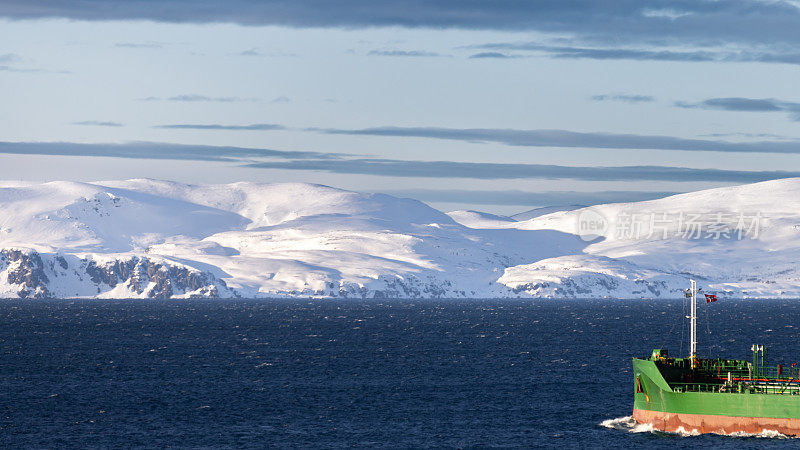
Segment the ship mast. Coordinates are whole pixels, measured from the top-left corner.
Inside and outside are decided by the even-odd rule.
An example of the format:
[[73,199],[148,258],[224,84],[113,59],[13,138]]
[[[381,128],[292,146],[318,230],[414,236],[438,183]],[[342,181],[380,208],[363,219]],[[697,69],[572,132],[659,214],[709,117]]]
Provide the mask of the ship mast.
[[695,364],[697,341],[696,332],[697,290],[697,286],[695,280],[690,280],[691,286],[690,285],[691,297],[690,324],[690,335],[689,339],[690,343],[690,355],[691,367],[694,368]]

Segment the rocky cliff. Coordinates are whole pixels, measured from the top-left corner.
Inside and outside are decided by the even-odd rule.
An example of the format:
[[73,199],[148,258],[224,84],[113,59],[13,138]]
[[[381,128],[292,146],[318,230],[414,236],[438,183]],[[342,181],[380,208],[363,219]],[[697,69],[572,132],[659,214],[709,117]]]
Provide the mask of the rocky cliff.
[[207,271],[201,271],[172,261],[136,256],[121,256],[113,259],[106,257],[99,261],[91,258],[38,252],[33,250],[13,249],[0,249],[0,296],[28,298],[71,297],[138,297],[162,299],[173,298],[224,297],[235,297],[237,293],[227,287],[226,283]]

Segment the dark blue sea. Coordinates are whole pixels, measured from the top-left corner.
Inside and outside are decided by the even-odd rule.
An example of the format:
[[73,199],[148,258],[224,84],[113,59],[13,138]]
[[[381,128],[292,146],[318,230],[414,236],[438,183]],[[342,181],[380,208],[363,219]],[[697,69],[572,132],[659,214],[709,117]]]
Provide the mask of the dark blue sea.
[[[734,448],[797,447],[799,440],[763,437],[685,436],[646,432],[625,425],[632,408],[631,356],[648,356],[653,348],[665,346],[674,354],[686,349],[683,301],[625,300],[587,301],[476,300],[338,300],[46,301],[0,300],[0,445],[4,448],[126,447],[223,448],[380,448],[563,447]],[[800,362],[800,301],[721,301],[700,308],[700,353],[748,359],[751,343],[767,344],[773,362]]]

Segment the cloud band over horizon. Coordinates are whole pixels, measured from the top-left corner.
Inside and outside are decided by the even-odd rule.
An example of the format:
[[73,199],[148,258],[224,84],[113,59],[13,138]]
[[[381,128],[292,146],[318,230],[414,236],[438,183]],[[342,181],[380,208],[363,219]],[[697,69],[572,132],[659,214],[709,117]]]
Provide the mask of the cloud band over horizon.
[[362,158],[360,159],[347,159],[275,161],[248,164],[244,167],[291,170],[319,171],[342,174],[374,175],[400,177],[435,178],[457,178],[490,180],[513,179],[572,179],[590,181],[653,181],[694,182],[701,181],[747,183],[794,177],[800,177],[800,171],[750,171],[715,169],[702,169],[662,166],[597,166],[593,167],[526,164],[480,163],[445,161],[418,161]]
[[[0,142],[0,154],[100,157],[163,160],[185,160],[232,163],[240,167],[297,171],[317,171],[342,174],[352,174],[407,178],[457,178],[490,180],[515,179],[571,179],[591,181],[653,181],[746,183],[800,176],[800,171],[755,171],[656,166],[573,166],[443,161],[424,161],[353,157],[353,155],[338,153],[291,151],[251,148],[147,142],[137,142],[117,144],[92,144],[61,142],[40,143],[36,142]],[[263,162],[257,159],[270,159]]]
[[318,129],[317,131],[330,134],[425,138],[472,142],[494,142],[511,146],[540,147],[588,148],[601,149],[631,149],[755,153],[800,154],[800,142],[770,141],[744,142],[735,142],[716,140],[679,138],[668,136],[605,133],[589,133],[550,129],[530,130],[508,129],[465,129],[430,127],[376,127],[360,129]]
[[283,158],[300,159],[307,158],[322,159],[345,156],[344,154],[332,154],[315,152],[291,151],[225,146],[193,145],[155,142],[99,143],[47,142],[10,142],[0,141],[0,154],[69,156],[88,157],[103,157],[137,159],[172,160],[187,160],[221,162],[239,162],[244,159],[251,158]]

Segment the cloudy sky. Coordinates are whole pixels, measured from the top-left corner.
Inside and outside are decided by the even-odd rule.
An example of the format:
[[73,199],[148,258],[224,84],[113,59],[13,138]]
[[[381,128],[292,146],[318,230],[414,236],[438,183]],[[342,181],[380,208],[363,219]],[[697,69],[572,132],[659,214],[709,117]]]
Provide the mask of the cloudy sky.
[[538,206],[640,200],[672,193],[800,175],[800,93],[796,87],[800,68],[800,2],[764,0],[492,0],[336,0],[161,0],[1,0],[0,15],[0,178],[15,180],[96,180],[145,177],[191,182],[298,181],[415,197],[444,209],[469,208],[507,214]]

